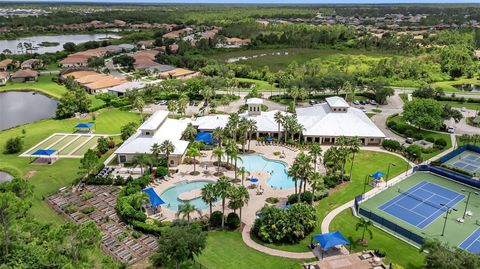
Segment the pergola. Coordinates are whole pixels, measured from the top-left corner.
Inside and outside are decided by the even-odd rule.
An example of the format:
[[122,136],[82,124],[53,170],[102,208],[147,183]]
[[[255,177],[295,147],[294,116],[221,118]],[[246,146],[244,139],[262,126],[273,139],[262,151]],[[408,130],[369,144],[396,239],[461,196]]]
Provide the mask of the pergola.
[[323,234],[318,234],[313,236],[313,239],[317,240],[319,242],[320,248],[322,251],[322,260],[323,258],[323,253],[329,249],[336,246],[343,245],[348,245],[351,243],[338,231],[334,231],[336,232],[332,232]]
[[48,149],[38,149],[33,153],[29,156],[43,159],[47,159],[49,160],[49,164],[51,164],[52,161],[55,157],[56,150]]
[[89,133],[91,132],[94,125],[93,123],[81,123],[77,124],[74,128],[74,129],[79,130],[88,130],[88,134]]

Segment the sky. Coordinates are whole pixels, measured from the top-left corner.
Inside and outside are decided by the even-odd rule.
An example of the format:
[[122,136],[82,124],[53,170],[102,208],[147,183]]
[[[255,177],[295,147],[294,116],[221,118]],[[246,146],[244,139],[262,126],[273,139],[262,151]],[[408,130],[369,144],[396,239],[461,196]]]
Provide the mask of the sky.
[[0,0],[0,2],[54,2],[61,3],[78,2],[109,3],[234,3],[253,4],[251,3],[260,4],[287,4],[346,4],[350,3],[377,4],[383,4],[387,3],[391,4],[406,3],[480,3],[480,0],[60,0],[26,0],[22,1],[14,0]]

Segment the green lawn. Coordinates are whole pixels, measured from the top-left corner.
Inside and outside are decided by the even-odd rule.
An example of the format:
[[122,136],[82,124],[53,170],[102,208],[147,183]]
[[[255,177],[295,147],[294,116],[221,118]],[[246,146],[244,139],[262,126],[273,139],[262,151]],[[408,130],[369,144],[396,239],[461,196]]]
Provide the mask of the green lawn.
[[441,101],[441,103],[450,105],[452,107],[456,107],[460,108],[464,107],[468,109],[475,110],[480,110],[480,103],[470,103],[466,102],[462,103],[461,102],[445,101]]
[[[431,158],[437,155],[443,151],[452,147],[450,135],[446,133],[442,133],[426,130],[419,129],[406,123],[404,119],[399,115],[387,119],[389,120],[387,121],[394,121],[398,123],[407,124],[412,131],[414,133],[418,133],[422,134],[423,138],[432,137],[436,139],[441,138],[442,138],[447,142],[447,146],[442,150],[435,150],[434,152],[426,154],[422,154],[424,160],[430,159]],[[405,137],[405,135],[400,134],[392,130],[394,132],[401,136]]]
[[446,92],[460,93],[469,94],[476,94],[471,92],[465,91],[463,91],[455,87],[456,86],[464,84],[471,84],[480,85],[480,81],[475,78],[461,78],[456,80],[444,81],[432,83],[432,86],[441,88]]
[[[21,83],[9,81],[5,86],[0,86],[0,92],[5,91],[13,91],[11,90],[20,91],[35,91],[39,92],[56,99],[60,99],[68,90],[65,86],[52,81],[52,78],[56,77],[56,75],[40,75],[36,83]],[[88,95],[92,102],[89,109],[96,110],[104,105],[104,101],[96,98],[94,95]]]
[[[395,164],[395,166],[391,166],[389,178],[392,178],[400,174],[406,170],[408,163],[399,157],[391,154],[371,151],[362,151],[355,157],[355,163],[353,168],[352,181],[342,185],[333,190],[327,198],[323,199],[316,205],[317,217],[317,226],[312,234],[303,239],[302,241],[297,244],[292,245],[264,244],[269,247],[294,252],[305,252],[309,250],[308,245],[311,239],[311,235],[320,233],[321,233],[320,226],[323,219],[333,209],[349,201],[354,199],[354,197],[363,193],[364,181],[366,175],[370,175],[378,171],[387,172],[389,163]],[[351,166],[347,165],[347,172],[349,172]],[[372,187],[367,186],[367,191]]]
[[[235,78],[240,82],[242,82],[255,84],[258,91],[261,92],[279,91],[282,90],[272,85],[265,81],[253,79],[243,78]],[[248,92],[252,90],[248,88],[247,88],[239,88],[240,91],[246,91]]]
[[208,233],[206,248],[197,260],[202,264],[208,268],[221,269],[244,269],[251,268],[274,269],[284,269],[301,268],[301,260],[296,260],[273,256],[262,253],[250,248],[245,245],[239,232],[219,231],[213,231]]
[[387,264],[391,262],[402,266],[406,269],[418,269],[423,268],[423,264],[424,256],[419,250],[408,244],[379,229],[375,227],[370,228],[374,237],[370,239],[367,234],[368,246],[364,247],[355,243],[361,236],[361,231],[356,231],[355,226],[358,220],[352,213],[350,209],[345,210],[335,217],[331,224],[331,230],[339,230],[352,244],[352,251],[357,252],[366,249],[384,249],[387,255],[385,261]]
[[[294,48],[279,48],[277,49],[242,50],[238,50],[211,55],[212,58],[222,62],[230,58],[243,57],[241,56],[250,57],[256,55],[259,57],[251,59],[237,62],[239,64],[246,64],[251,66],[254,68],[261,68],[267,65],[271,71],[277,71],[285,69],[294,61],[299,64],[303,64],[313,59],[327,57],[336,54],[340,54],[361,55],[359,54],[374,56],[387,56],[387,54],[383,54],[376,52],[369,52],[356,49],[346,50],[324,49]],[[260,56],[261,54],[265,54],[265,56]],[[276,54],[280,52],[280,56]]]
[[[61,218],[52,210],[48,206],[42,199],[62,187],[70,184],[77,178],[78,174],[79,159],[60,159],[52,165],[32,165],[29,158],[21,158],[16,154],[5,154],[3,151],[5,143],[8,138],[22,135],[22,128],[26,131],[24,141],[23,152],[51,135],[52,133],[59,132],[71,133],[75,124],[82,122],[89,121],[92,119],[82,119],[84,120],[70,119],[59,120],[49,119],[6,130],[0,132],[0,170],[4,170],[18,176],[23,176],[29,179],[34,187],[34,195],[32,213],[39,220],[44,221],[61,222]],[[121,126],[131,121],[139,121],[139,115],[131,112],[123,111],[116,109],[105,109],[99,111],[96,117],[96,133],[109,134],[119,134]]]

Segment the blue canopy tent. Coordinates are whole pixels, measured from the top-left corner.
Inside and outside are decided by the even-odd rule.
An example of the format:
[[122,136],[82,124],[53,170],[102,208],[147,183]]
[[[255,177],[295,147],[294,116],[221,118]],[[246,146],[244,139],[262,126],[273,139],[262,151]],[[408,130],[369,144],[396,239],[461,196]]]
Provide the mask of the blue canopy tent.
[[252,178],[249,180],[253,183],[257,183],[259,181],[258,178]]
[[214,144],[214,141],[212,137],[212,133],[208,132],[198,132],[196,138],[195,136],[195,141],[203,142],[203,143],[211,145],[212,144]]
[[150,201],[153,208],[155,208],[160,205],[165,204],[165,203],[158,195],[153,188],[149,187],[151,188],[147,188],[141,191],[145,192],[148,196]]
[[48,164],[51,164],[51,161],[53,157],[52,155],[54,155],[57,151],[58,150],[46,149],[38,149],[33,153],[29,156],[34,157],[46,159],[50,159],[49,160]]
[[378,171],[371,175],[371,176],[375,181],[377,181],[382,177],[384,176],[384,173],[380,171]]
[[322,250],[322,259],[323,257],[323,251],[327,251],[329,249],[338,245],[348,245],[351,243],[338,231],[334,231],[336,232],[332,232],[323,234],[314,235],[313,238],[319,242],[321,250]]
[[74,128],[74,129],[81,130],[88,130],[88,132],[92,132],[91,131],[94,125],[93,123],[81,123],[77,124]]

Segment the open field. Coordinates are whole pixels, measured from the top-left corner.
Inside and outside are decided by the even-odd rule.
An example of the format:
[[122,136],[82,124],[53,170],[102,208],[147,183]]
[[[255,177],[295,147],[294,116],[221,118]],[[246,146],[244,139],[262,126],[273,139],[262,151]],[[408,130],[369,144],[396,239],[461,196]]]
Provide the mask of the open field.
[[464,107],[467,109],[476,110],[480,110],[480,103],[471,103],[467,102],[461,103],[462,102],[445,101],[441,101],[441,103],[450,105],[451,107],[455,107],[460,108]]
[[223,269],[242,269],[251,268],[274,269],[300,269],[301,260],[295,260],[279,257],[267,255],[250,248],[243,243],[241,233],[237,232],[219,231],[213,231],[208,233],[206,248],[202,252],[202,253],[198,259],[198,261],[208,268]]
[[[21,158],[16,154],[6,154],[2,151],[8,138],[18,136],[22,136],[22,128],[26,131],[23,139],[24,143],[24,151],[32,147],[53,133],[58,132],[71,132],[75,125],[88,119],[79,120],[75,119],[55,120],[45,120],[22,126],[10,129],[0,132],[0,147],[2,150],[0,153],[0,170],[6,170],[29,179],[34,187],[34,197],[32,201],[32,212],[35,218],[41,221],[56,222],[61,222],[63,221],[42,199],[60,188],[68,185],[75,181],[78,176],[79,159],[60,159],[50,166],[44,165],[31,165],[29,158]],[[125,124],[132,121],[139,121],[139,114],[113,109],[105,109],[99,111],[95,121],[96,125],[96,132],[104,134],[116,134],[120,133],[120,127]],[[107,153],[103,158],[106,158]]]
[[[271,71],[276,71],[285,69],[294,61],[299,64],[303,64],[309,61],[317,58],[321,58],[337,54],[359,55],[362,54],[372,56],[387,56],[389,55],[376,52],[371,52],[359,50],[312,49],[303,48],[280,48],[276,49],[243,50],[229,51],[231,52],[218,53],[211,56],[217,60],[223,62],[231,58],[244,57],[253,58],[236,62],[239,64],[246,64],[251,66],[254,68],[261,68],[267,65]],[[258,56],[255,59],[254,56]]]
[[[316,206],[318,224],[313,232],[298,243],[293,245],[263,244],[269,247],[294,252],[303,252],[308,251],[308,245],[310,242],[312,235],[321,233],[320,225],[325,216],[333,209],[353,199],[358,195],[363,193],[364,181],[366,175],[370,175],[378,171],[386,173],[389,163],[394,163],[396,166],[391,166],[389,178],[392,178],[404,172],[408,168],[410,168],[407,162],[400,158],[392,154],[369,151],[360,151],[355,158],[355,163],[353,167],[352,180],[341,185],[332,190],[329,196],[319,201]],[[348,174],[349,173],[350,165],[346,164]],[[367,185],[366,191],[371,190],[371,186]],[[411,251],[415,251],[413,246]]]
[[446,92],[459,93],[466,94],[478,94],[478,92],[476,93],[475,92],[463,91],[453,86],[456,86],[466,84],[471,84],[480,85],[480,81],[475,78],[461,78],[456,80],[450,81],[446,81],[436,82],[432,84],[433,87],[437,87],[441,88]]
[[[477,191],[475,189],[431,173],[417,172],[401,182],[372,197],[360,204],[360,208],[373,213],[406,229],[422,237],[434,238],[448,243],[453,246],[458,246],[479,227],[476,223],[477,217],[480,213],[480,200],[475,197],[469,200],[468,210],[473,212],[473,217],[466,217],[464,223],[458,223],[456,219],[463,217],[468,191],[473,192]],[[446,209],[442,206],[442,203],[446,204],[456,210],[451,212],[447,220],[444,236],[441,235],[444,222],[444,218]],[[408,210],[403,208],[404,204],[411,204]],[[404,192],[398,193],[399,188]]]

